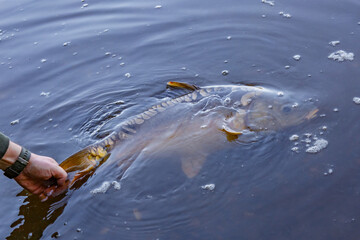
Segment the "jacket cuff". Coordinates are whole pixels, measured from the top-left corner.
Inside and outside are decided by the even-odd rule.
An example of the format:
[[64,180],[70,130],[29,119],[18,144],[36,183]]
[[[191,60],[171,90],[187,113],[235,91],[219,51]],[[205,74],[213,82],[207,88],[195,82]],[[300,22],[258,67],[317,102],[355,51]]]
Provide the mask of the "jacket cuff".
[[0,132],[0,159],[2,159],[6,152],[9,146],[9,140],[10,142],[9,138]]

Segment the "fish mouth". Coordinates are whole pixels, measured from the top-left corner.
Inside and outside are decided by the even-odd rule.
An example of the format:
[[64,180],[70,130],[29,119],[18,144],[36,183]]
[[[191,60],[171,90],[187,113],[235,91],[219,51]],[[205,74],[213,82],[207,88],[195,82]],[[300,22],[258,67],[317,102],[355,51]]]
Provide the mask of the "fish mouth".
[[313,110],[306,115],[305,118],[308,120],[315,118],[317,115],[316,115],[319,110],[320,109],[315,109]]

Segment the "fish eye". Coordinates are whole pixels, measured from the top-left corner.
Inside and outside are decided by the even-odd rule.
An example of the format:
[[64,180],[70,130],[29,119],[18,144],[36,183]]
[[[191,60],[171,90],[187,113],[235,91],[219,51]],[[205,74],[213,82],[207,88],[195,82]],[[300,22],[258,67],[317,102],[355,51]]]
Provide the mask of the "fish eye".
[[282,112],[287,113],[291,112],[292,108],[289,106],[285,106],[282,108]]

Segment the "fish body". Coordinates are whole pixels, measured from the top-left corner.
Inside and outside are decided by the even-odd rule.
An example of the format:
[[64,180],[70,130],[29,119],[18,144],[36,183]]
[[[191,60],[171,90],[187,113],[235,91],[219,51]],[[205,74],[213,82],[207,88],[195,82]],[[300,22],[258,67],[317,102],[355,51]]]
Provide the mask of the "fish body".
[[289,96],[284,96],[271,89],[255,86],[243,86],[226,85],[202,87],[198,87],[184,83],[169,82],[167,86],[185,89],[190,93],[171,99],[166,99],[143,112],[128,119],[120,124],[114,132],[104,139],[84,149],[68,158],[60,165],[68,172],[76,172],[73,182],[94,171],[94,169],[108,159],[110,154],[114,154],[118,165],[125,171],[139,154],[151,154],[156,153],[176,156],[181,159],[182,169],[186,176],[191,178],[197,175],[210,152],[227,145],[232,141],[237,140],[241,141],[243,136],[261,131],[271,131],[298,124],[314,117],[318,109],[310,104],[305,104]]

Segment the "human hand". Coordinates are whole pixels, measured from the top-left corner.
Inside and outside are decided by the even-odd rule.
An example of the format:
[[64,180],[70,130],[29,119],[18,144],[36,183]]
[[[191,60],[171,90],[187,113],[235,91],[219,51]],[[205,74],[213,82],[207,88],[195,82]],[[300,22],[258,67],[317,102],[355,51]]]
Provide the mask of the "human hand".
[[[24,169],[15,179],[17,183],[30,192],[39,196],[41,199],[46,200],[48,196],[54,193],[58,193],[64,191],[67,187],[67,173],[59,165],[55,160],[49,157],[37,155],[38,154],[31,153],[28,165]],[[53,179],[57,180],[55,186],[50,186],[53,185],[49,182]]]

